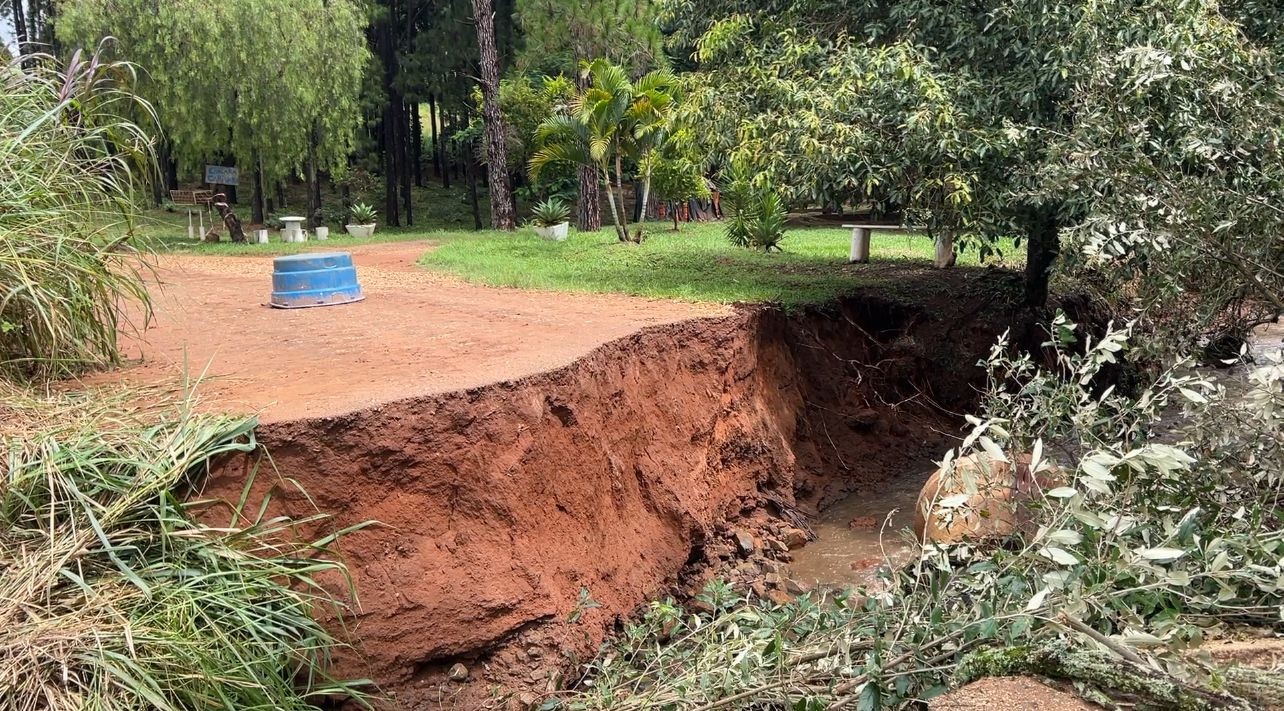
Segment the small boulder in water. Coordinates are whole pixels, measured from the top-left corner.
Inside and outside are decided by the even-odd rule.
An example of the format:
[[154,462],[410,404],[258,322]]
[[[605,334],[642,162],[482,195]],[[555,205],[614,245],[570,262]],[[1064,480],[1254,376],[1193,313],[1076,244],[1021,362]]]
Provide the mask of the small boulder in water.
[[1023,454],[1013,457],[1011,462],[996,459],[985,453],[976,453],[957,460],[948,476],[944,470],[937,470],[923,487],[916,504],[914,528],[921,540],[936,543],[954,543],[1006,537],[1030,522],[1029,504],[1041,496],[1043,490],[1059,485],[1064,478],[1063,472],[1053,465],[1035,474],[1030,471],[1031,455]]

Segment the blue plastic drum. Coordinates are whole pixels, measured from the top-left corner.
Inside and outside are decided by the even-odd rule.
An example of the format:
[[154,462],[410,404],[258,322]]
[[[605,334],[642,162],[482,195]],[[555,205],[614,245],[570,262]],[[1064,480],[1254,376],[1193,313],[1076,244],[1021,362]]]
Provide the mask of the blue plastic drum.
[[302,308],[345,304],[363,300],[364,296],[357,280],[356,272],[350,253],[309,253],[275,258],[274,263],[273,284],[270,305],[276,308]]

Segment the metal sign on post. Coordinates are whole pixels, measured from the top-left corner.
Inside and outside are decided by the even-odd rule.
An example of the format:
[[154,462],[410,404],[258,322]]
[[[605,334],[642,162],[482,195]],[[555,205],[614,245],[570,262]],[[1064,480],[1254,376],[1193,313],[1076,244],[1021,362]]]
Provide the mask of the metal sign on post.
[[235,186],[239,185],[239,173],[236,167],[208,165],[205,168],[205,183],[214,185]]

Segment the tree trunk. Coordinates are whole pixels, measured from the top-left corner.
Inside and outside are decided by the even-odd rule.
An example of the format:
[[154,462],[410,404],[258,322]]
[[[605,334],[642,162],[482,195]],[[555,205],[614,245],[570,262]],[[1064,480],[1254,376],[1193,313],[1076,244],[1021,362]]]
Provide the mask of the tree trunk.
[[451,187],[451,158],[448,148],[450,134],[448,130],[448,119],[444,107],[440,107],[438,114],[439,120],[441,124],[439,130],[439,135],[438,139],[442,182],[443,188],[448,189]]
[[651,188],[651,176],[649,172],[644,176],[640,215],[638,221],[639,224],[645,222],[647,215],[648,204]]
[[579,199],[577,209],[577,228],[583,232],[598,231],[602,225],[602,217],[600,207],[600,178],[598,172],[590,166],[580,166],[579,171]]
[[419,102],[410,103],[411,113],[412,159],[413,178],[415,187],[424,187],[424,179],[422,167],[423,159],[423,132],[421,112],[422,106]]
[[413,225],[412,192],[412,172],[413,142],[411,138],[412,123],[408,114],[412,105],[402,102],[399,108],[399,129],[402,139],[399,143],[400,158],[400,177],[403,207],[405,215],[405,224],[409,226]]
[[617,228],[621,241],[628,241],[628,231],[625,222],[625,215],[626,205],[624,189],[622,178],[622,157],[617,146],[615,161],[616,190],[618,193],[619,209],[618,213],[615,217],[617,224]]
[[[458,181],[467,178],[464,174],[467,168],[469,157],[464,161],[456,160],[457,156],[449,154],[454,179]],[[455,134],[459,132],[462,127],[466,127],[466,124],[461,117],[452,112],[450,119],[450,124],[451,128],[449,134],[453,138]]]
[[178,165],[171,152],[165,162],[165,188],[168,190],[178,189],[179,185],[178,174]]
[[472,0],[480,57],[481,81],[485,130],[485,140],[490,192],[490,200],[493,228],[508,231],[515,230],[515,220],[509,186],[505,137],[507,132],[499,101],[499,61],[495,44],[495,23],[491,0]]
[[386,98],[383,110],[381,132],[382,166],[384,177],[384,221],[387,226],[393,227],[400,226],[398,194],[398,154],[400,150],[398,124],[398,108],[401,98],[394,81],[397,71],[397,57],[392,17],[390,13],[381,20],[377,32],[377,45],[384,71],[383,82]]
[[[236,185],[225,186],[229,204],[238,204],[239,200],[238,190]],[[229,157],[220,162],[224,167],[236,167],[236,162],[234,157]]]
[[942,230],[936,235],[935,242],[935,248],[934,267],[938,269],[945,269],[955,266],[954,239],[954,233],[950,230]]
[[607,187],[607,196],[613,222],[618,239],[622,242],[627,242],[627,233],[622,225],[620,210],[617,210],[615,192],[611,189],[609,172],[604,166],[601,173],[605,179]]
[[266,221],[266,193],[261,159],[255,157],[252,182],[252,213],[251,220],[252,224],[263,225]]
[[436,98],[435,94],[429,94],[429,129],[430,133],[434,174],[443,180],[443,187],[449,187],[448,177],[444,175],[441,158],[440,141],[438,126],[438,116]]
[[309,136],[309,141],[306,167],[308,188],[307,223],[310,228],[314,229],[322,223],[321,216],[320,189],[317,162],[317,133],[314,127]]
[[1056,206],[1038,206],[1031,212],[1026,226],[1027,234],[1027,261],[1025,277],[1025,298],[1027,306],[1042,307],[1047,303],[1052,268],[1059,255],[1059,228]]
[[12,18],[17,46],[18,57],[23,59],[23,67],[29,67],[27,56],[32,53],[22,0],[12,0]]
[[474,160],[469,160],[467,169],[469,189],[469,196],[475,230],[479,230],[483,229],[478,191],[478,180],[477,175],[479,167]]

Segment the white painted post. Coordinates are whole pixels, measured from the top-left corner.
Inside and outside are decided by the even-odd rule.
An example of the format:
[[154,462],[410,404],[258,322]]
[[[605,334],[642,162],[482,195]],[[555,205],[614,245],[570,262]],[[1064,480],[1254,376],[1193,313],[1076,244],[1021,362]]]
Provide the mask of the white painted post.
[[192,211],[188,210],[187,214],[188,218],[188,237],[189,241],[195,240],[194,234],[194,230],[192,216]]
[[868,263],[870,251],[870,236],[871,230],[866,227],[861,227],[857,226],[852,228],[851,244],[849,259],[849,263]]
[[203,240],[206,231],[203,220],[204,216],[204,211],[198,211],[198,215],[200,230],[200,234]]
[[269,241],[269,231],[266,229],[258,229],[257,232],[257,242],[260,244],[267,244]]

